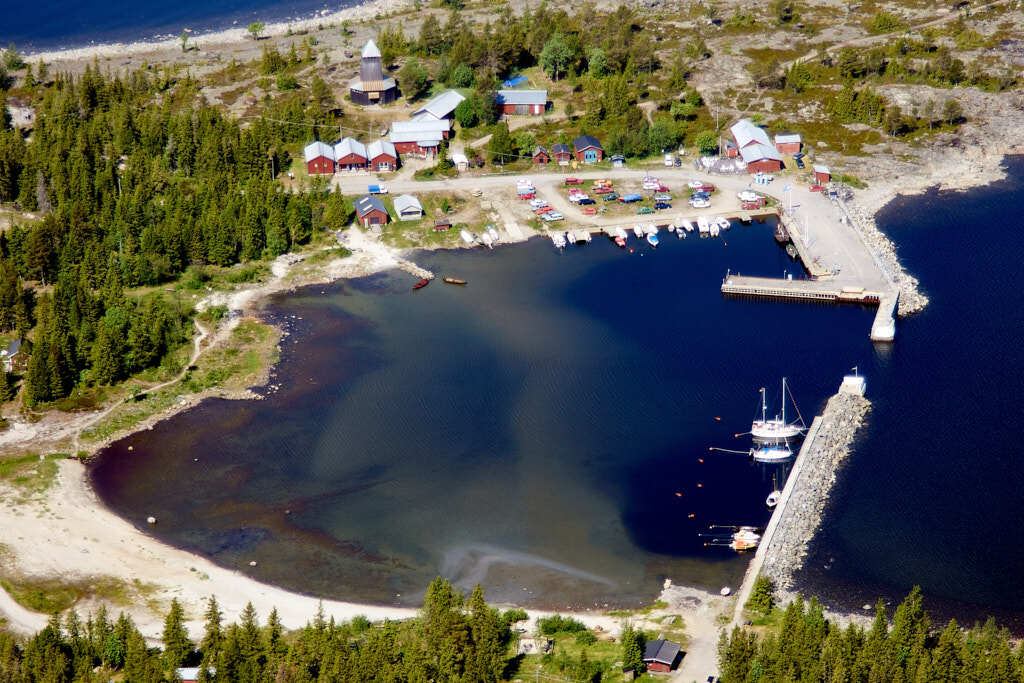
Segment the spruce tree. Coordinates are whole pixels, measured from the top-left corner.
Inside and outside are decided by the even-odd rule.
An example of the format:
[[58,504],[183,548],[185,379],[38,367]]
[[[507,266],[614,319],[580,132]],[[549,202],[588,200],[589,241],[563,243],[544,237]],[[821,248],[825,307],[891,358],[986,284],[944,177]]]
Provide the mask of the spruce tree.
[[162,637],[164,647],[163,656],[165,669],[174,669],[183,665],[192,655],[194,648],[192,643],[189,639],[187,630],[184,623],[184,611],[179,601],[173,598],[165,622]]

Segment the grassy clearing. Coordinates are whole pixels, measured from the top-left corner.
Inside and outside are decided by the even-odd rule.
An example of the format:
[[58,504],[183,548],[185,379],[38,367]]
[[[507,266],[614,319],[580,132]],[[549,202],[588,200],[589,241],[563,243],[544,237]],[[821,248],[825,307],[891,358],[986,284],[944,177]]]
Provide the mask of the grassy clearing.
[[57,472],[57,460],[70,457],[66,454],[52,454],[41,456],[34,454],[29,454],[13,458],[0,459],[0,481],[13,486],[18,493],[15,502],[22,503],[41,495],[49,489],[55,479]]
[[100,576],[72,581],[56,579],[34,579],[13,575],[6,575],[0,580],[0,584],[17,603],[30,610],[50,614],[63,612],[73,607],[83,600],[95,598],[120,606],[129,606],[138,598],[146,599],[155,590],[155,586],[136,580],[132,584],[110,576]]
[[240,390],[251,386],[263,371],[277,360],[278,354],[276,348],[277,336],[273,327],[254,319],[244,319],[238,323],[225,344],[209,351],[201,357],[195,369],[191,369],[182,382],[182,387],[189,392],[198,392],[215,387],[227,390]]
[[352,252],[346,248],[341,246],[319,250],[312,253],[304,259],[302,263],[308,266],[318,265],[329,262],[335,259],[344,258],[350,256]]
[[562,676],[580,661],[581,653],[585,652],[588,661],[602,663],[603,672],[600,680],[604,683],[618,683],[625,680],[622,674],[621,663],[622,659],[621,644],[608,640],[601,640],[589,645],[577,644],[575,635],[561,634],[554,637],[555,643],[553,650],[547,654],[528,655],[521,658],[518,667],[514,672],[514,677],[526,681],[530,681],[547,676]]

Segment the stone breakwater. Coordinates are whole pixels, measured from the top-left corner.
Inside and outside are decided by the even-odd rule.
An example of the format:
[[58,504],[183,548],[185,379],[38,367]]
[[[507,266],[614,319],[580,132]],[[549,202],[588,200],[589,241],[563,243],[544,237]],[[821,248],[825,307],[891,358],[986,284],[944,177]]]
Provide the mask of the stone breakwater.
[[841,391],[830,399],[819,421],[816,433],[807,436],[814,439],[800,456],[802,460],[787,503],[764,555],[761,573],[774,581],[782,604],[795,597],[794,575],[803,565],[809,543],[819,527],[839,467],[847,456],[850,446],[870,407],[870,402],[857,392]]
[[840,202],[850,222],[872,254],[887,277],[898,287],[900,295],[898,303],[897,314],[902,317],[921,311],[928,303],[928,297],[919,291],[919,280],[905,271],[898,258],[895,246],[891,240],[879,230],[873,216],[859,205],[844,202]]

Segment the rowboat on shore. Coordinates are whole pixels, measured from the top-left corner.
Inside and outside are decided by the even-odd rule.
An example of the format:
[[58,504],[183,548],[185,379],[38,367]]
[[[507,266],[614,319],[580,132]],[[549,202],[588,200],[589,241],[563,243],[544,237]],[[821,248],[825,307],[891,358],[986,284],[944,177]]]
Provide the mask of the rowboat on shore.
[[460,279],[446,276],[442,279],[446,283],[456,285],[466,285],[467,281],[464,279]]
[[430,280],[426,278],[424,278],[413,285],[412,289],[417,290],[421,289],[429,284]]

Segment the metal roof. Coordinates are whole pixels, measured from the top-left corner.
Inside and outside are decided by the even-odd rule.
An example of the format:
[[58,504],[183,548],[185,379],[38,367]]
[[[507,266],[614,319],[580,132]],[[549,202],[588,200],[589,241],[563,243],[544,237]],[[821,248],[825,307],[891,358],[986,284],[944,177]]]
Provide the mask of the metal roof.
[[349,84],[351,88],[364,92],[382,92],[396,87],[396,83],[395,78],[387,77],[380,80],[364,81],[359,78],[354,79]]
[[749,163],[755,162],[767,159],[781,162],[782,158],[776,149],[770,144],[765,144],[758,143],[745,146],[741,146],[740,153],[744,162]]
[[643,658],[645,662],[652,661],[664,664],[667,666],[672,666],[681,649],[680,644],[668,640],[660,639],[661,640],[647,641]]
[[755,125],[748,119],[742,119],[735,124],[730,129],[737,143],[738,147],[742,148],[752,143],[767,145],[771,146],[771,142],[766,132],[761,128]]
[[567,153],[571,154],[571,150],[569,146],[561,143],[557,143],[552,146],[552,153],[556,154],[563,153]]
[[377,196],[368,194],[359,198],[355,204],[355,208],[359,217],[361,218],[368,214],[371,210],[376,210],[388,214],[385,206]]
[[495,103],[499,105],[545,105],[547,101],[547,90],[501,90],[496,93]]
[[466,97],[454,90],[448,90],[432,99],[420,108],[413,112],[413,116],[418,116],[423,114],[427,114],[437,119],[441,119],[451,114],[454,110]]
[[822,173],[831,175],[830,170],[828,166],[815,164],[812,169],[817,173]]
[[372,39],[370,39],[364,47],[361,56],[363,58],[381,58],[381,52]]
[[400,214],[409,209],[415,209],[422,213],[423,209],[421,204],[417,198],[408,194],[404,194],[395,197],[394,202],[395,211]]
[[396,159],[399,157],[394,146],[390,141],[378,140],[370,144],[367,149],[367,158],[370,160],[374,159],[382,155],[388,155]]
[[460,152],[454,152],[450,154],[451,161],[456,164],[468,164],[468,157],[464,153]]
[[335,159],[333,149],[331,146],[321,141],[313,141],[304,148],[304,158],[307,163],[321,156],[323,156],[333,161]]
[[397,121],[392,123],[391,132],[389,136],[390,141],[394,143],[407,142],[418,142],[422,140],[440,140],[450,129],[450,122],[445,119],[438,120],[429,118],[410,121]]
[[365,159],[367,158],[367,150],[364,144],[350,137],[345,137],[334,145],[335,161],[351,154],[355,154]]
[[802,142],[801,134],[777,134],[775,137],[775,144],[800,143]]
[[573,140],[573,146],[577,152],[590,147],[595,147],[604,150],[600,143],[595,137],[588,135],[582,135]]

